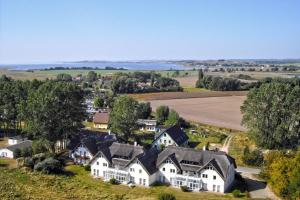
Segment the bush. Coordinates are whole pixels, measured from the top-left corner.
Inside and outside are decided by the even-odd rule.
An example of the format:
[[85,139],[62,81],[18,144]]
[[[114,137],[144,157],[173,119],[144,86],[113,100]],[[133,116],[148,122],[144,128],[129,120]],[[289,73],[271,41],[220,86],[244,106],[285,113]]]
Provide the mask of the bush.
[[24,159],[24,163],[23,166],[25,167],[29,167],[27,168],[33,169],[34,165],[33,159],[29,157],[28,157]]
[[234,189],[232,193],[234,197],[240,197],[241,193],[240,190],[236,189],[235,190]]
[[112,178],[109,180],[110,184],[114,185],[118,184],[117,180],[114,178]]
[[255,150],[250,152],[249,148],[248,147],[247,145],[244,150],[244,154],[242,158],[243,162],[247,165],[254,166],[261,166],[263,162],[264,158],[262,152],[259,150]]
[[24,148],[20,149],[21,153],[21,157],[30,157],[32,154],[32,148],[30,147],[26,147],[28,148]]
[[58,174],[63,172],[63,167],[60,161],[57,160],[53,158],[48,158],[43,161],[38,163],[34,166],[34,170],[37,171],[41,171],[42,173],[51,174]]
[[20,158],[21,156],[21,150],[19,149],[15,149],[14,152],[14,158]]
[[86,171],[91,171],[91,166],[89,165],[85,165],[84,168]]
[[176,198],[173,194],[165,193],[161,193],[160,195],[159,193],[158,200],[176,200]]
[[190,191],[189,190],[187,186],[180,186],[181,191],[186,192]]

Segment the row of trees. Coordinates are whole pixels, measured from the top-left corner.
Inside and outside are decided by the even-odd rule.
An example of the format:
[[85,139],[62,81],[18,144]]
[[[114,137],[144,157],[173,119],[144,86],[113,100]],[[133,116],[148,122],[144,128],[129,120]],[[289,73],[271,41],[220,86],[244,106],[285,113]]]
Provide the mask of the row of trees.
[[116,94],[129,93],[140,93],[149,92],[170,91],[182,91],[182,89],[178,81],[174,79],[166,77],[163,77],[159,74],[152,72],[135,72],[133,73],[119,73],[115,74],[111,83],[111,87],[112,91]]
[[84,93],[80,87],[72,83],[55,81],[39,81],[35,80],[31,81],[16,81],[6,77],[7,76],[2,76],[0,80],[0,125],[5,129],[12,129],[17,132],[21,130],[31,138],[36,139],[43,140],[49,151],[54,152],[55,148],[55,143],[59,140],[64,139],[76,132],[82,126],[82,122],[86,116],[84,102]]

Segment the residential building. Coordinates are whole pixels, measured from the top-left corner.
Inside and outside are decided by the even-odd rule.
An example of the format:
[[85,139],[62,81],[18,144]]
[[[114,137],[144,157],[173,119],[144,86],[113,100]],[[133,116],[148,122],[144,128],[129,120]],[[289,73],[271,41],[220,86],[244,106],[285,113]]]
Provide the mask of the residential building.
[[8,146],[4,148],[0,149],[0,157],[14,158],[15,157],[14,152],[17,149],[21,149],[31,147],[32,143],[32,141],[30,140],[24,140],[26,141],[22,141],[18,143]]
[[156,166],[158,170],[157,174],[159,182],[167,183],[175,187],[186,186],[191,190],[196,191],[210,191],[223,193],[229,190],[232,185],[234,181],[236,164],[235,165],[235,160],[224,152],[219,151],[201,150],[197,150],[189,148],[180,147],[174,146],[169,146],[161,152],[158,156]]
[[142,146],[125,144],[118,143],[114,143],[110,146],[104,145],[99,150],[95,157],[90,161],[91,167],[91,172],[94,177],[101,177],[105,180],[109,180],[113,178],[122,183],[129,183],[129,182],[140,185],[148,186],[156,182],[156,171],[155,162],[157,155],[157,151],[154,149],[146,152]]
[[95,114],[93,118],[94,127],[96,128],[103,129],[108,129],[109,117],[109,113],[105,112],[99,112],[95,113]]
[[8,140],[8,144],[11,145],[17,144],[27,140],[28,139],[19,135],[17,136],[9,137]]
[[145,131],[154,132],[156,131],[157,122],[156,120],[146,119],[138,119],[138,121],[137,121],[139,125],[141,131]]
[[81,164],[85,165],[89,163],[91,159],[95,156],[98,151],[99,146],[101,146],[103,142],[104,143],[110,144],[116,141],[116,137],[115,134],[101,132],[103,133],[97,132],[87,131],[83,131],[71,140],[68,146],[68,147],[71,151],[70,152],[70,156],[76,164]]
[[152,144],[152,147],[154,147],[160,150],[162,145],[166,147],[167,146],[171,145],[180,146],[187,146],[188,144],[188,137],[182,129],[177,124],[166,129],[161,131],[155,135],[155,138]]
[[111,145],[104,144],[100,147],[98,152],[91,161],[91,175],[97,178],[100,177],[107,181],[113,178],[119,182],[124,184],[133,183],[138,185],[147,186],[151,185],[157,182],[169,184],[174,187],[187,186],[189,190],[196,191],[210,191],[223,193],[229,190],[234,181],[236,164],[234,159],[224,152],[204,150],[198,150],[175,146],[169,146],[159,153],[154,147],[147,151],[142,146],[116,143],[116,142]]

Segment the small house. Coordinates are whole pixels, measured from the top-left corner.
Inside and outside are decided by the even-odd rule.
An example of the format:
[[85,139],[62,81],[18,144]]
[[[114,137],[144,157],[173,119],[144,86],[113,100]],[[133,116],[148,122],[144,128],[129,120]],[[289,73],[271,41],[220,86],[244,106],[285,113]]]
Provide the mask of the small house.
[[11,145],[4,148],[0,149],[0,157],[13,158],[15,157],[14,153],[16,149],[21,149],[31,147],[32,143],[32,141],[30,140],[27,140],[20,142],[16,144]]
[[137,121],[139,125],[141,131],[145,131],[154,132],[156,131],[157,122],[156,120],[144,119],[138,119],[138,121]]
[[108,129],[109,117],[109,113],[105,112],[99,112],[95,113],[95,114],[93,118],[94,128],[104,129]]
[[19,135],[20,136],[9,137],[8,140],[8,144],[11,145],[17,144],[27,140],[27,138],[23,137]]

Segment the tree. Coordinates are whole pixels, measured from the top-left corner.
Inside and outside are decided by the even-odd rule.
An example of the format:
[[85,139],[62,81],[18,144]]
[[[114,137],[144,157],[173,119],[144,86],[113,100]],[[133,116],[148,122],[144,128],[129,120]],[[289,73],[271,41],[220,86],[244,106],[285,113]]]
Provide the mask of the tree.
[[261,166],[263,162],[263,156],[262,152],[257,149],[253,151],[250,151],[248,146],[246,146],[244,150],[243,156],[242,159],[245,164],[252,166]]
[[122,95],[117,98],[114,103],[112,111],[110,114],[109,125],[111,129],[111,131],[115,133],[120,137],[121,137],[126,141],[128,141],[129,137],[131,136],[132,132],[138,128],[137,119],[137,115],[136,110],[138,103],[136,100],[131,97],[126,95]]
[[96,73],[93,71],[89,71],[86,77],[86,80],[89,82],[93,82],[97,80],[97,73]]
[[156,119],[159,124],[163,124],[167,119],[169,115],[169,107],[167,106],[159,106],[156,110]]
[[167,124],[168,126],[177,124],[180,118],[179,114],[175,111],[176,110],[171,109],[168,115],[168,117],[166,121],[165,122],[166,126]]
[[82,122],[86,115],[86,110],[84,104],[84,100],[83,91],[76,85],[72,83],[60,82],[47,81],[38,88],[38,89],[30,94],[26,103],[24,123],[26,124],[26,132],[35,139],[40,139],[45,141],[45,144],[50,152],[55,152],[55,145],[58,140],[62,140],[68,138],[68,136],[77,132],[82,126]]
[[139,119],[146,119],[150,117],[152,110],[152,109],[149,102],[144,103],[144,102],[140,103],[139,103],[137,107],[137,114]]
[[70,74],[62,73],[63,74],[58,74],[56,79],[59,81],[72,81],[72,76]]
[[271,149],[286,148],[292,148],[299,145],[300,134],[300,88],[298,85],[294,86],[288,83],[270,82],[272,83],[263,84],[258,88],[253,89],[248,93],[247,98],[244,102],[241,108],[243,115],[242,123],[248,128],[249,128],[251,136],[255,139],[258,146]]
[[104,100],[102,98],[98,97],[97,96],[94,100],[94,107],[97,108],[102,108],[104,105]]

